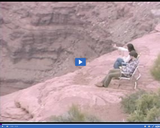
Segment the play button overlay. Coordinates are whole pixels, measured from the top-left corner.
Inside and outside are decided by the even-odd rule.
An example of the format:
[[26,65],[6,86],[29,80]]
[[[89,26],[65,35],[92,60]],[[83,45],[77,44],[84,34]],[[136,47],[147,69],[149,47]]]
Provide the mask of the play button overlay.
[[86,66],[86,58],[75,58],[75,66]]

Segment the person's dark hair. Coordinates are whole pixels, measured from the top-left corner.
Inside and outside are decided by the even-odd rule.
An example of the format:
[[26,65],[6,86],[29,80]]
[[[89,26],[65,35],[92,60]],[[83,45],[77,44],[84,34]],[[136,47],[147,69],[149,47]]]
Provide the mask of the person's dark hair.
[[137,58],[138,56],[137,52],[135,51],[131,51],[129,54],[129,55],[134,57]]
[[133,45],[129,43],[128,45],[127,43],[127,47],[129,52],[134,51],[136,51]]

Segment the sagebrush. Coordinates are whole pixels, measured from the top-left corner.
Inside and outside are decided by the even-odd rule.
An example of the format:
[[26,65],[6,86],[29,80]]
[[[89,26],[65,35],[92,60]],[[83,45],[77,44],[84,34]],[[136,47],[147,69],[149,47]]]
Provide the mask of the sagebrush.
[[55,116],[51,117],[50,121],[55,122],[101,122],[99,121],[101,120],[96,117],[92,115],[89,115],[85,113],[83,113],[79,110],[77,106],[73,105],[72,106],[67,113],[61,116]]
[[127,121],[132,122],[145,122],[158,121],[160,116],[160,91],[159,89],[158,93],[149,93],[142,91],[136,93],[126,97],[122,99],[122,105],[126,113],[129,113],[130,115],[127,120]]
[[155,80],[156,80],[160,81],[160,54],[159,54],[156,60],[155,61],[155,62],[152,68],[151,69],[151,73]]
[[134,112],[136,109],[136,104],[135,106],[137,99],[139,99],[143,94],[147,93],[146,92],[142,90],[137,92],[127,96],[128,97],[122,98],[122,102],[121,103],[123,108],[125,112],[130,114]]

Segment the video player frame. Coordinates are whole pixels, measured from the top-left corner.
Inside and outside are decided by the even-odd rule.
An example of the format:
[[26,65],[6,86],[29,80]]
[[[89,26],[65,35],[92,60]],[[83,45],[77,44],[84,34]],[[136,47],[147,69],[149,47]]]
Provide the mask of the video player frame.
[[160,116],[160,44],[160,2],[79,2],[53,2],[49,1],[45,2],[0,2],[0,120],[1,122],[0,127],[4,128],[29,127],[122,127],[159,128]]

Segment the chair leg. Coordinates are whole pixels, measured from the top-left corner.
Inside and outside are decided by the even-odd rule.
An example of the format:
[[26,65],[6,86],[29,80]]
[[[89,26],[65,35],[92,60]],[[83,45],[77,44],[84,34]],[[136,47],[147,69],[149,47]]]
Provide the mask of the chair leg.
[[134,88],[136,91],[137,87],[137,81],[135,81],[134,84]]
[[137,87],[137,81],[135,77],[133,75],[132,80],[133,84],[134,82],[134,88],[136,91]]
[[137,69],[138,74],[139,74],[137,78],[137,80],[139,80],[141,76],[139,69]]
[[141,76],[141,74],[139,74],[139,77],[138,75],[137,80],[139,80]]

